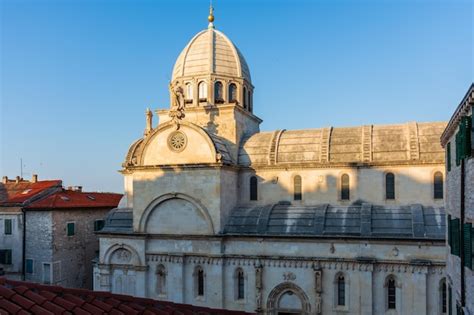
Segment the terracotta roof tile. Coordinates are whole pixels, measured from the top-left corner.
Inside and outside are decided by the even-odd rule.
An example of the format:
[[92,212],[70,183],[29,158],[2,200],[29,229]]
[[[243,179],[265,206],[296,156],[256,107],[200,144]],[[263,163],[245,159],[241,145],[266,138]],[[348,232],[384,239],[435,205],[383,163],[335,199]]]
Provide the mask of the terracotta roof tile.
[[17,183],[14,181],[10,181],[5,184],[0,183],[0,205],[22,204],[45,191],[56,187],[60,188],[62,184],[62,180],[47,180],[45,181],[39,181],[35,183],[27,181],[21,181]]
[[33,202],[25,208],[30,209],[43,209],[47,210],[50,209],[81,208],[116,208],[122,197],[122,194],[111,193],[85,192],[62,189],[40,200]]
[[96,315],[100,314],[123,315],[140,315],[144,314],[173,315],[206,315],[239,314],[249,314],[241,312],[214,309],[183,304],[179,304],[165,301],[159,301],[147,298],[134,297],[125,295],[114,294],[107,292],[98,292],[80,289],[74,289],[10,280],[0,277],[0,315],[7,314],[38,314],[42,315],[59,314]]

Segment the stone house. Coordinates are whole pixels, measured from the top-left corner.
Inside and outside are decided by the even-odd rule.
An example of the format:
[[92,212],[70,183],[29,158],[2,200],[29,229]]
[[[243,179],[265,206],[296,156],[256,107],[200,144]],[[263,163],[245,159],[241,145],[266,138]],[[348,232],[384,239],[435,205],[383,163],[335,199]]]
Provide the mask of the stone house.
[[446,126],[443,122],[420,123],[412,122],[393,125],[369,125],[343,128],[329,127],[301,130],[280,130],[260,132],[261,119],[254,114],[253,87],[249,68],[242,54],[226,35],[214,28],[212,10],[208,28],[194,36],[179,55],[173,69],[170,87],[170,109],[155,110],[160,123],[153,127],[151,111],[147,111],[144,136],[131,145],[123,164],[125,198],[122,206],[110,212],[100,236],[100,255],[94,270],[94,289],[195,305],[270,314],[444,314],[446,307],[443,291],[445,263],[444,152],[438,140]]
[[474,115],[474,84],[472,84],[451,118],[441,138],[441,142],[446,152],[446,191],[447,235],[447,265],[446,269],[447,277],[447,284],[448,306],[450,314],[474,314],[474,182],[474,125],[473,121]]
[[24,257],[23,247],[24,237],[24,209],[33,202],[61,189],[63,183],[59,180],[39,181],[37,175],[33,175],[31,182],[18,177],[14,180],[10,180],[4,176],[0,185],[0,272],[12,279],[22,279],[23,275],[23,263]]
[[42,199],[34,202],[25,207],[25,280],[74,288],[92,288],[92,261],[97,255],[99,248],[98,238],[95,233],[103,227],[106,214],[118,205],[123,195],[112,193],[82,192],[80,188],[75,187],[67,189],[62,189],[53,193]]

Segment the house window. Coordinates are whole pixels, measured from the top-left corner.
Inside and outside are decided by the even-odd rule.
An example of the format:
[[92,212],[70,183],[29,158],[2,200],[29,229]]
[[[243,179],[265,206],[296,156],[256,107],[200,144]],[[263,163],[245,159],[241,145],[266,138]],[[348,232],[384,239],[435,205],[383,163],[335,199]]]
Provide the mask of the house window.
[[473,239],[474,231],[471,223],[464,223],[463,230],[463,234],[464,256],[464,266],[472,270],[473,268],[473,261],[472,256],[473,258],[474,241]]
[[94,231],[98,231],[102,230],[105,225],[105,220],[99,219],[100,220],[95,220],[94,223]]
[[51,264],[49,263],[43,263],[43,283],[46,284],[50,284],[51,282]]
[[7,265],[11,265],[12,263],[12,250],[10,249],[2,249],[4,250],[0,250],[0,264]]
[[67,229],[66,227],[67,232],[67,236],[73,236],[75,233],[75,223],[71,222],[67,223]]
[[345,304],[345,280],[343,275],[339,275],[337,278],[337,305],[340,306],[344,306]]
[[229,86],[228,91],[229,99],[229,103],[233,103],[237,102],[237,88],[236,84],[232,83]]
[[441,283],[440,293],[441,309],[441,313],[444,314],[447,312],[447,288],[445,279],[443,279]]
[[195,270],[195,289],[196,295],[197,297],[201,297],[204,296],[205,276],[204,272],[202,268],[203,267],[198,266]]
[[185,102],[188,103],[192,103],[193,99],[193,85],[190,83],[186,83],[186,98]]
[[250,200],[253,201],[257,200],[258,198],[258,182],[257,177],[253,176],[250,179]]
[[387,288],[387,293],[388,309],[396,309],[396,286],[395,279],[391,278],[388,279]]
[[25,272],[28,274],[33,274],[33,268],[34,266],[33,259],[26,259],[25,264]]
[[345,174],[344,173],[341,177],[341,200],[349,200],[350,198],[350,188],[349,179],[349,175]]
[[391,200],[395,199],[395,177],[393,173],[387,173],[386,176],[386,198],[387,200]]
[[200,102],[204,102],[207,101],[207,86],[206,82],[203,81],[199,83],[198,88],[198,97]]
[[223,86],[221,82],[220,81],[216,81],[214,85],[214,100],[216,104],[219,103],[224,103],[223,92]]
[[243,270],[239,268],[236,272],[236,287],[237,293],[236,295],[238,300],[241,300],[245,298],[245,283],[244,274]]
[[156,290],[158,295],[165,295],[166,293],[166,270],[164,266],[163,265],[159,265],[157,268],[156,272],[157,282]]
[[5,219],[4,222],[4,234],[7,235],[11,235],[12,233],[12,219]]
[[295,201],[302,200],[302,181],[301,176],[298,175],[294,177],[294,199]]
[[434,189],[434,199],[443,199],[443,176],[441,172],[435,172],[434,177],[433,185]]

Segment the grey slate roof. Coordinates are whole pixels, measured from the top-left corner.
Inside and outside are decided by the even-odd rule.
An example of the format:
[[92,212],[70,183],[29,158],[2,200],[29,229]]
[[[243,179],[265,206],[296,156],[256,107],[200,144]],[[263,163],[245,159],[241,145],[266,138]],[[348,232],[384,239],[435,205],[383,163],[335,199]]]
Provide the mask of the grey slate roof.
[[133,214],[132,209],[128,208],[115,208],[110,211],[107,216],[105,221],[105,225],[101,231],[102,232],[125,232],[129,233],[133,232]]
[[364,203],[360,205],[340,206],[323,204],[312,206],[304,206],[279,203],[281,204],[249,207],[239,207],[234,209],[224,229],[224,234],[238,235],[299,236],[355,237],[372,238],[388,238],[445,239],[445,215],[444,208],[424,207],[420,205],[394,206],[380,206]]

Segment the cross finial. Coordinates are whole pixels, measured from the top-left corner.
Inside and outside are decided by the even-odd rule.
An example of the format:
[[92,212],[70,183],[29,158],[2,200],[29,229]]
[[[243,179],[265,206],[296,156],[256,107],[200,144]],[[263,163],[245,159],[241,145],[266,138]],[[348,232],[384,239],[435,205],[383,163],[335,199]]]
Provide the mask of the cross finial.
[[209,16],[208,15],[209,26],[207,27],[211,28],[214,28],[213,21],[214,23],[214,10],[212,4],[212,0],[210,3]]

